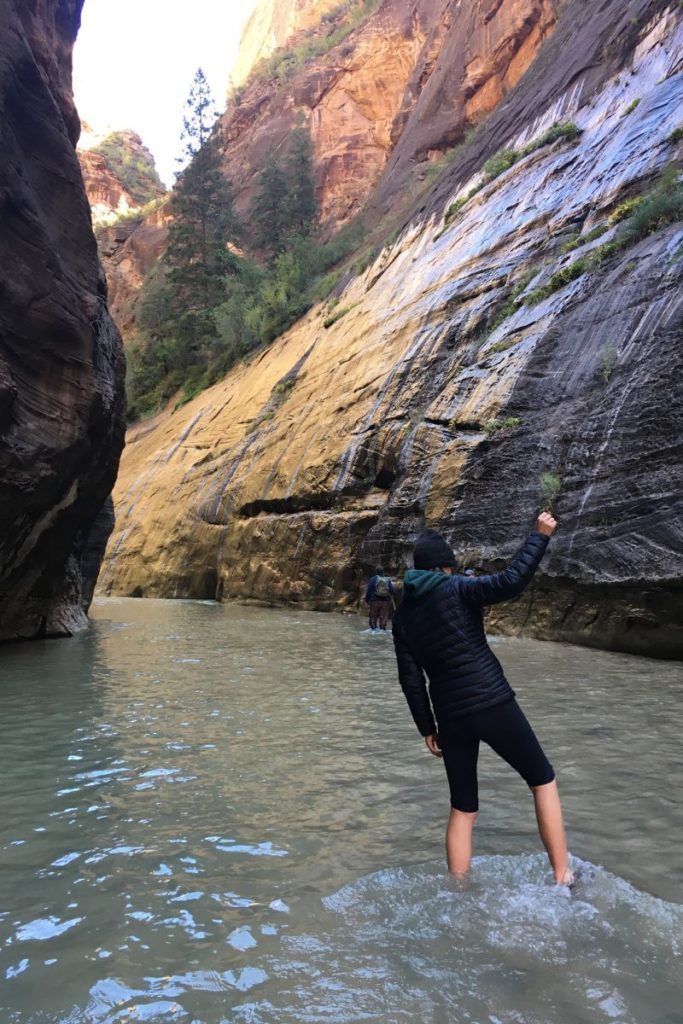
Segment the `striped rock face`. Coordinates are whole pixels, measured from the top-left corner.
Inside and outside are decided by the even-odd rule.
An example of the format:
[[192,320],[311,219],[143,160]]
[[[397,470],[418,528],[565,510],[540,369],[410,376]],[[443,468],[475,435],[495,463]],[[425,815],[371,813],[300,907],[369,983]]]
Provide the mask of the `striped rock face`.
[[[100,582],[104,593],[298,602],[316,608],[354,607],[362,580],[377,563],[396,576],[409,564],[412,538],[424,524],[443,531],[466,567],[494,568],[511,556],[542,506],[550,500],[561,523],[534,589],[496,614],[495,628],[663,656],[681,654],[681,405],[673,396],[681,371],[683,225],[670,222],[610,250],[596,251],[618,237],[623,200],[651,191],[664,166],[682,156],[677,135],[683,98],[683,27],[680,9],[611,3],[568,3],[533,65],[451,166],[404,231],[365,272],[348,283],[335,308],[317,307],[282,337],[186,406],[138,425],[131,431],[116,491],[117,525]],[[513,149],[519,158],[494,178],[482,174],[485,160],[501,149]],[[576,130],[553,139],[545,133],[555,124],[572,123]]]
[[[0,639],[73,632],[84,627],[80,564],[91,527],[112,488],[123,441],[123,358],[119,334],[107,312],[105,282],[99,265],[82,178],[75,151],[79,125],[70,91],[71,50],[79,22],[81,4],[75,0],[41,0],[32,4],[9,0],[3,4],[3,31],[0,46],[0,203],[2,207],[0,311]],[[100,529],[96,547],[104,546]]]

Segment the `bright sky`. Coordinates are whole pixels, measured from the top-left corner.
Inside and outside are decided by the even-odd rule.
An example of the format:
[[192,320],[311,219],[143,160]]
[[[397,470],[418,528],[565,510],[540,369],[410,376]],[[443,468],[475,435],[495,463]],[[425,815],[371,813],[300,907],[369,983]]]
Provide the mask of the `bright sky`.
[[86,0],[79,34],[74,53],[74,92],[80,115],[96,131],[108,128],[135,130],[153,154],[162,180],[171,185],[181,150],[180,137],[184,105],[196,70],[201,66],[210,83],[218,108],[223,109],[229,82],[229,75],[236,56],[242,26],[254,7],[254,0]]

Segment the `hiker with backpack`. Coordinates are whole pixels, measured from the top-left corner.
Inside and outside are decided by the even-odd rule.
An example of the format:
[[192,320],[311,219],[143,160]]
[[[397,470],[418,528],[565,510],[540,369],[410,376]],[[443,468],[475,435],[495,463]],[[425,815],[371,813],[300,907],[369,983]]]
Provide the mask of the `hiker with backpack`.
[[369,625],[372,630],[379,628],[386,632],[390,605],[393,604],[393,596],[394,590],[391,578],[385,575],[382,568],[378,567],[369,581],[366,592],[365,599],[369,606]]

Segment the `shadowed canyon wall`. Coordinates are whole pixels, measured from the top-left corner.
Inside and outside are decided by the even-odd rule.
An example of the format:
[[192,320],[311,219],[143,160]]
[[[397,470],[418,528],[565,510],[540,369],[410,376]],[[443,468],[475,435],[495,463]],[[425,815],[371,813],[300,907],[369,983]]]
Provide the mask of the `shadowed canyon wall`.
[[[84,606],[92,589],[98,549],[100,554],[113,524],[102,507],[113,486],[124,437],[123,357],[120,337],[107,311],[105,282],[98,260],[87,201],[75,149],[80,126],[71,95],[71,51],[80,21],[81,0],[40,0],[31,4],[3,0],[0,48],[0,268],[0,629],[0,639],[71,633],[85,626]],[[82,593],[81,564],[88,579]]]
[[[378,561],[397,575],[409,562],[412,537],[424,524],[443,530],[465,564],[484,569],[500,567],[514,552],[542,502],[542,475],[551,474],[560,492],[554,503],[561,524],[535,585],[519,601],[495,611],[494,628],[660,656],[682,656],[683,507],[680,491],[681,403],[675,400],[683,359],[683,223],[671,223],[594,263],[586,257],[619,234],[620,203],[650,190],[665,166],[683,155],[679,129],[683,104],[683,14],[677,4],[574,1],[563,6],[557,26],[527,73],[453,163],[422,210],[389,248],[332,303],[315,308],[291,330],[190,403],[132,428],[116,491],[117,523],[101,578],[103,592],[152,596],[234,597],[328,609],[354,606],[362,580]],[[502,147],[520,151],[559,122],[574,122],[578,133],[531,149],[491,181],[481,176],[482,162]],[[479,185],[479,189],[445,222],[444,211]],[[382,178],[374,202],[391,190]],[[582,253],[585,263],[567,272]]]

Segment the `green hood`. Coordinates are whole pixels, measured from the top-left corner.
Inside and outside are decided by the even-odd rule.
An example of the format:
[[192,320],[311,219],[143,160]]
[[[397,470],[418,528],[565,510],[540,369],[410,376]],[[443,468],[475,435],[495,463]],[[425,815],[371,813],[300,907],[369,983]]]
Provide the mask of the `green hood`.
[[413,569],[408,571],[405,575],[404,580],[404,594],[406,599],[412,600],[421,598],[446,581],[448,577],[443,572],[428,570],[417,570]]

